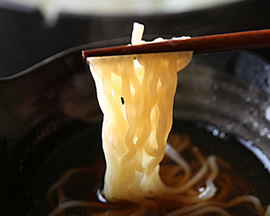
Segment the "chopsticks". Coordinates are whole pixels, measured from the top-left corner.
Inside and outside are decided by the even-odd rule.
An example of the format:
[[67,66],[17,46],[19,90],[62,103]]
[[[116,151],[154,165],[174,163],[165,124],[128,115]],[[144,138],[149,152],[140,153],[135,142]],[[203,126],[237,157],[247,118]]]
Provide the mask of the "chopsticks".
[[176,39],[168,40],[160,42],[155,42],[147,43],[139,45],[129,45],[101,48],[97,49],[83,50],[82,55],[84,58],[91,57],[121,55],[137,54],[152,53],[170,52],[179,51],[192,51],[195,53],[203,53],[218,52],[234,50],[248,49],[263,48],[270,47],[270,28],[265,30],[258,30],[242,32],[212,35],[195,37],[186,39]]

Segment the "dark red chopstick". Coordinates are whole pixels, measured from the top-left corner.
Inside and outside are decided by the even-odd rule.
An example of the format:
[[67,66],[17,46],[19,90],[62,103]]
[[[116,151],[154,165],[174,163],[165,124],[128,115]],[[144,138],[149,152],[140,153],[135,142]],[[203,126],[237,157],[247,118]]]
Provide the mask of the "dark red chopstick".
[[213,35],[196,37],[188,39],[180,40],[169,40],[161,42],[153,43],[148,43],[140,45],[108,47],[106,48],[87,50],[82,51],[83,58],[100,56],[123,55],[133,54],[154,53],[163,52],[186,51],[192,51],[195,53],[200,53],[219,52],[233,50],[250,49],[270,47],[270,29],[265,30],[259,30],[242,32],[222,34]]

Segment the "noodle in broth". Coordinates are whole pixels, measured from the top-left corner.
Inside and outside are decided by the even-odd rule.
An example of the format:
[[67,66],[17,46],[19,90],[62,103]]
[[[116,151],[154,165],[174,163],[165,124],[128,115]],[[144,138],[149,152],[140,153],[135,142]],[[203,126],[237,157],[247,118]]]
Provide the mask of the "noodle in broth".
[[[171,216],[182,215],[205,215],[212,213],[219,215],[230,215],[227,209],[242,203],[251,203],[258,215],[270,216],[270,208],[263,207],[257,197],[249,195],[238,196],[228,201],[226,187],[217,188],[215,181],[223,175],[219,168],[219,159],[215,156],[204,157],[197,148],[193,147],[188,136],[173,134],[168,138],[172,125],[174,95],[177,87],[177,72],[186,66],[192,58],[192,52],[175,52],[173,53],[164,53],[87,58],[96,85],[98,100],[104,116],[102,130],[103,149],[106,161],[106,169],[103,189],[99,194],[101,202],[71,200],[67,202],[62,185],[74,174],[84,172],[89,172],[89,169],[81,168],[68,171],[63,177],[50,188],[47,195],[50,204],[54,209],[48,216],[63,214],[66,209],[74,207],[94,208],[99,210],[93,215],[142,215],[158,209],[159,214]],[[142,43],[143,26],[135,24],[134,32],[132,36],[132,44]],[[195,162],[191,164],[181,153],[189,152]],[[160,164],[166,153],[167,162],[161,170]],[[53,194],[57,194],[57,201],[54,201]]]

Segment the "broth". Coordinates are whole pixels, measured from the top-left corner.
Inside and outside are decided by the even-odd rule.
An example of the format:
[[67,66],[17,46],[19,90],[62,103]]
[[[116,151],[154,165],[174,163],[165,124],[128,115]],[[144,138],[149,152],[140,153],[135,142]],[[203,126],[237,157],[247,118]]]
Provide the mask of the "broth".
[[[86,124],[84,130],[75,136],[50,156],[47,161],[40,170],[33,190],[35,193],[35,204],[34,215],[40,215],[43,211],[45,216],[51,210],[46,200],[45,195],[49,187],[67,170],[72,168],[87,167],[91,168],[74,175],[65,182],[64,191],[66,199],[71,200],[98,201],[97,195],[97,191],[102,188],[102,183],[104,175],[105,165],[101,147],[100,131],[101,125],[99,124],[94,125]],[[248,150],[242,145],[244,141],[236,136],[224,133],[214,126],[198,122],[193,122],[182,120],[174,120],[174,122],[171,134],[184,134],[190,137],[192,145],[196,146],[202,153],[205,156],[214,154],[219,158],[218,163],[222,168],[222,172],[230,175],[232,180],[231,193],[227,198],[232,198],[236,196],[249,194],[257,196],[261,201],[264,206],[270,204],[270,195],[265,191],[270,191],[270,175],[264,168],[263,164]],[[233,215],[256,215],[253,211],[253,205],[240,204],[228,210]],[[88,215],[98,211],[104,212],[104,209],[94,208],[69,208],[64,215]],[[163,215],[167,211],[176,207],[171,206],[172,202],[166,202],[160,201],[159,206],[163,207],[159,209],[151,208],[145,214]],[[51,200],[51,206],[55,207],[58,205],[55,192]],[[112,207],[116,212],[122,207],[122,203],[115,205],[109,206],[108,211]],[[220,182],[215,182],[218,188],[227,182],[219,178]],[[168,161],[165,157],[160,173],[162,178],[164,178],[162,168]],[[135,205],[124,203],[126,209],[128,204],[131,209]],[[187,152],[187,158],[189,157]]]

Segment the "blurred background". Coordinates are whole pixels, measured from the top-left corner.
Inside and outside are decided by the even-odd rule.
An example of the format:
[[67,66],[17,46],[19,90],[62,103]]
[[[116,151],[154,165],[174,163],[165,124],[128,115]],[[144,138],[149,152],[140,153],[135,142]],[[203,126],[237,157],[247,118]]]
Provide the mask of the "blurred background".
[[149,40],[159,36],[167,37],[187,35],[196,36],[210,34],[269,28],[270,26],[270,14],[268,10],[270,5],[270,1],[266,0],[151,0],[78,0],[74,1],[54,0],[0,0],[0,76],[8,76],[19,72],[57,53],[69,48],[93,42],[126,37],[130,36],[133,21],[144,23],[146,27],[144,39]]

